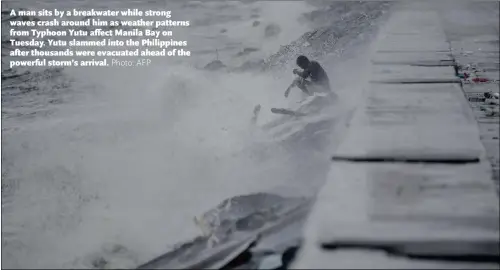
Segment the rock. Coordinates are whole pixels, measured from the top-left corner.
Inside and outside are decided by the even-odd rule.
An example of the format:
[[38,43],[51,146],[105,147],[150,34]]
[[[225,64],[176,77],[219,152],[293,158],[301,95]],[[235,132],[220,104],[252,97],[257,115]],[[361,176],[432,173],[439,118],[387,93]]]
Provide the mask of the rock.
[[260,21],[257,20],[253,22],[252,25],[254,27],[258,26],[259,24],[260,26]]
[[237,71],[244,71],[255,70],[263,68],[264,66],[265,61],[262,59],[258,60],[251,60],[244,62],[241,66],[237,68]]
[[303,198],[288,198],[273,194],[267,193],[257,193],[253,194],[243,195],[233,197],[225,200],[214,208],[201,215],[196,221],[203,230],[211,234],[215,234],[219,239],[224,239],[236,231],[254,231],[263,227],[266,223],[274,221],[290,210],[302,205],[306,202]]
[[281,31],[281,27],[280,29],[279,25],[273,23],[268,25],[267,25],[265,29],[265,33],[264,33],[266,38],[273,37],[279,35]]
[[226,67],[220,60],[215,60],[207,64],[204,68],[204,69],[212,71],[218,70]]
[[226,33],[227,31],[228,30],[224,28],[220,30],[220,33]]
[[254,48],[248,47],[249,48],[245,48],[242,52],[237,53],[236,56],[240,57],[239,56],[247,55],[251,53],[259,50],[258,48]]
[[261,261],[258,269],[280,269],[278,268],[282,266],[282,259],[280,254],[272,254],[274,255],[267,256]]

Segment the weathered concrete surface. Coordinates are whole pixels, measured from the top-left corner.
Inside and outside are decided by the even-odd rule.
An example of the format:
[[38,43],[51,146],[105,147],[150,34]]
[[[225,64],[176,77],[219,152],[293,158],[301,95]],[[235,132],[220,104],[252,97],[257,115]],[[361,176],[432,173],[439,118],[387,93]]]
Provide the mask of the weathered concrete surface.
[[440,83],[461,82],[455,75],[454,69],[448,66],[434,67],[398,65],[372,65],[372,75],[371,82],[384,83],[401,83],[432,82]]
[[[297,269],[320,268],[352,269],[365,260],[372,260],[371,252],[362,251],[356,259],[348,264],[334,260],[337,255],[342,262],[342,252],[320,251],[318,245],[338,242],[351,243],[361,242],[370,243],[377,242],[417,243],[454,241],[461,242],[463,247],[467,245],[497,242],[499,238],[498,198],[493,191],[493,184],[489,179],[488,164],[472,164],[463,166],[438,164],[434,165],[366,164],[348,163],[339,162],[335,164],[327,183],[318,196],[316,206],[310,215],[304,237],[311,246],[305,247],[295,266]],[[436,261],[406,261],[398,257],[384,260],[382,265],[372,261],[374,268],[392,267],[417,268],[444,267],[443,263]],[[457,268],[467,265],[474,269],[493,266],[486,264],[450,264],[445,267]],[[457,252],[456,248],[440,248],[436,253],[444,254]],[[491,248],[480,250],[485,253],[498,253],[498,249]],[[325,256],[331,256],[328,261]]]
[[365,157],[371,159],[393,157],[404,157],[415,160],[432,159],[440,158],[444,159],[467,160],[478,159],[484,155],[484,149],[479,139],[479,132],[473,115],[458,84],[372,84],[367,95],[366,104],[360,108],[354,117],[347,135],[344,141],[339,147],[334,156],[339,157]]
[[[500,2],[496,1],[489,2],[467,1],[460,1],[452,5],[440,4],[435,7],[439,12],[443,29],[447,38],[451,44],[451,52],[457,63],[461,66],[475,66],[479,71],[477,76],[498,81],[500,73],[500,50],[499,46],[500,8]],[[493,178],[498,188],[500,175],[500,144],[499,106],[489,104],[488,100],[482,100],[474,98],[488,92],[499,93],[499,82],[493,82],[481,84],[464,84],[463,88],[478,121],[481,139],[485,147],[487,158],[491,162],[493,170]],[[487,72],[482,72],[483,68]]]
[[[365,100],[360,105],[352,120],[344,140],[334,155],[334,161],[326,183],[318,195],[317,200],[308,219],[304,233],[304,243],[293,265],[295,269],[327,268],[336,269],[370,268],[375,269],[419,269],[442,268],[465,269],[498,269],[499,243],[499,200],[491,175],[492,171],[485,148],[489,147],[484,134],[488,134],[490,141],[497,137],[489,122],[488,133],[482,130],[487,127],[477,123],[477,111],[467,102],[466,93],[476,91],[463,89],[458,83],[444,83],[447,78],[457,81],[452,67],[420,67],[418,61],[429,61],[429,55],[440,55],[437,60],[445,59],[446,53],[451,53],[448,33],[442,28],[441,17],[448,7],[467,9],[467,4],[451,2],[401,2],[393,11],[391,18],[380,32],[381,37],[374,51],[371,82],[367,83]],[[446,261],[444,257],[459,257],[478,256],[484,259],[478,262],[465,261],[457,262]],[[409,255],[429,256],[434,258],[411,259],[405,256],[405,251]],[[394,57],[384,63],[382,58],[393,53]],[[451,161],[468,161],[462,164],[450,164]],[[483,63],[496,64],[485,57]],[[421,163],[409,163],[405,161],[418,161]]]
[[499,67],[500,59],[500,54],[498,50],[498,42],[493,42],[486,44],[488,48],[486,51],[484,48],[484,43],[479,41],[473,42],[476,39],[472,39],[472,42],[467,42],[467,46],[464,46],[464,43],[460,42],[455,42],[451,41],[452,46],[451,53],[457,64],[462,66],[471,65],[476,65],[480,69],[486,69],[490,71],[498,71]]
[[425,52],[445,52],[449,51],[449,44],[442,42],[422,42],[421,36],[409,38],[394,35],[386,37],[384,41],[382,42],[378,52],[416,52],[420,51]]
[[[338,181],[329,181],[318,196],[318,206],[310,216],[318,214],[315,219],[317,223],[315,230],[320,241],[326,241],[336,238],[395,240],[393,239],[418,240],[440,240],[475,239],[478,235],[485,239],[498,239],[499,209],[496,203],[498,198],[493,191],[493,183],[489,178],[489,166],[485,163],[463,165],[435,164],[431,165],[397,164],[387,163],[383,164],[343,162],[336,162],[329,177]],[[324,215],[325,212],[339,212],[346,213],[342,215]]]
[[[298,263],[293,264],[293,269],[498,269],[498,264],[492,263],[455,262],[450,262],[435,260],[414,260],[402,257],[388,256],[384,251],[355,249],[349,250],[342,250],[335,252],[314,252],[314,249],[317,249],[316,245],[311,243],[304,243],[303,250],[298,256]],[[306,259],[308,263],[303,263]]]
[[372,59],[372,64],[384,65],[391,64],[396,65],[421,66],[453,66],[454,64],[453,58],[452,58],[450,53],[436,52],[391,52],[383,53],[379,52],[374,55]]
[[[396,12],[392,15],[380,33],[374,50],[375,52],[372,62],[377,65],[372,65],[372,77],[370,81],[380,83],[414,83],[418,81],[430,83],[442,83],[459,82],[456,77],[450,61],[450,44],[446,41],[445,34],[439,23],[439,19],[436,13],[426,10],[410,11],[402,9]],[[403,6],[408,4],[406,2],[400,5]],[[408,30],[408,26],[413,27]]]
[[[444,33],[439,24],[439,19],[435,13],[424,11],[403,11],[393,15],[387,23],[385,29],[379,36],[379,41],[376,47],[376,51],[381,52],[449,52],[449,45],[444,38]],[[408,31],[408,25],[412,25],[412,30]]]

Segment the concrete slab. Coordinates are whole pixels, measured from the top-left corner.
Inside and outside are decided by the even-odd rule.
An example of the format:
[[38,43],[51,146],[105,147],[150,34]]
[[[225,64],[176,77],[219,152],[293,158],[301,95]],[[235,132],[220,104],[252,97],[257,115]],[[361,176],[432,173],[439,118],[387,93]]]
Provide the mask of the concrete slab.
[[384,30],[383,35],[380,37],[387,36],[397,36],[411,38],[417,37],[422,38],[426,38],[436,40],[446,40],[445,34],[443,30],[435,25],[427,26],[422,26],[416,27],[420,22],[412,22],[408,20],[403,20],[403,22],[392,22],[392,25],[388,25]]
[[438,15],[433,11],[407,11],[395,11],[384,27],[379,36],[376,50],[384,52],[413,52],[423,51],[444,52],[449,51],[450,46],[446,41],[446,37],[444,32],[440,25]]
[[[484,1],[486,2],[469,1],[457,2],[453,5],[447,5],[443,3],[438,8],[443,21],[442,25],[449,40],[451,41],[452,53],[458,64],[464,66],[469,64],[479,69],[486,69],[490,73],[478,74],[482,77],[489,77],[494,80],[498,79],[500,62],[500,42],[498,28],[500,18],[498,13],[499,9],[499,1]],[[499,92],[499,87],[498,83],[490,83],[478,84],[472,83],[463,85],[464,92],[469,99],[470,105],[477,119],[480,132],[481,140],[484,145],[487,157],[491,163],[493,170],[492,178],[496,182],[498,191],[499,172],[498,169],[500,167],[498,138],[500,134],[499,126],[500,122],[498,105],[487,105],[484,99],[475,98],[482,96],[486,92]]]
[[[391,161],[465,162],[473,162],[483,157],[484,153],[484,149],[479,140],[479,136],[476,125],[457,125],[459,124],[447,125],[446,123],[402,125],[388,125],[380,124],[381,120],[378,120],[378,126],[370,126],[370,122],[377,122],[365,118],[357,121],[346,135],[346,139],[339,147],[333,158],[338,159],[358,160]],[[401,123],[401,117],[394,122]],[[389,121],[387,117],[384,121]]]
[[478,70],[486,69],[490,69],[490,71],[497,71],[500,61],[498,58],[488,57],[480,58],[482,57],[472,56],[461,56],[457,55],[456,57],[455,55],[455,61],[458,65],[463,66],[471,65],[472,66],[476,66]]
[[[475,125],[475,120],[472,113],[468,113],[470,109],[458,84],[405,84],[401,85],[391,84],[372,84],[368,94],[364,109],[366,117],[370,121],[368,125],[405,125],[403,126],[418,124],[443,124],[450,125],[454,124],[469,125]],[[378,119],[384,122],[373,122]]]
[[451,52],[454,58],[458,60],[464,61],[468,61],[471,63],[479,62],[482,63],[498,63],[500,60],[500,53],[498,52],[488,52],[476,51],[456,50],[452,49]]
[[476,70],[481,71],[486,71],[490,72],[499,73],[500,67],[500,61],[498,60],[493,59],[489,58],[489,60],[485,60],[479,59],[475,57],[456,57],[455,61],[457,65],[466,68],[460,71],[463,71],[468,72],[467,67],[469,65],[476,68]]
[[469,161],[483,157],[484,149],[479,139],[479,133],[475,119],[471,109],[458,85],[449,84],[401,85],[371,84],[367,101],[354,115],[344,142],[340,144],[334,156],[337,159],[406,159],[417,160],[421,159],[438,160],[451,159]]
[[388,32],[381,34],[378,38],[379,41],[385,41],[392,42],[405,41],[416,42],[424,45],[429,44],[440,43],[438,44],[445,45],[449,49],[450,45],[447,41],[445,36],[437,33],[427,34],[421,34],[403,35],[403,31],[412,30],[414,28],[408,28],[405,30],[401,29],[401,32]]
[[[447,229],[459,229],[466,228],[470,231],[478,229],[498,234],[499,228],[499,212],[498,197],[493,188],[493,184],[490,180],[490,168],[488,163],[480,163],[464,165],[426,164],[357,163],[353,162],[334,162],[326,184],[318,195],[315,209],[320,213],[342,211],[344,215],[321,215],[317,217],[318,233],[323,240],[327,234],[336,234],[340,231],[331,229],[334,224],[346,224],[403,223],[405,227],[410,219],[420,226],[427,227],[428,223],[443,224],[448,224]],[[440,226],[420,232],[433,234]],[[408,239],[415,236],[419,230],[409,232]],[[442,237],[449,233],[443,232],[443,236],[435,235],[431,238]],[[421,239],[426,239],[426,235],[420,235]],[[369,237],[378,238],[378,234]]]
[[432,11],[401,10],[393,13],[393,14],[385,26],[384,33],[399,32],[407,32],[413,33],[418,32],[422,34],[427,36],[432,35],[437,33],[444,34],[444,32],[439,22],[439,18],[436,12]]
[[[482,61],[472,60],[471,58],[467,57],[468,58],[457,58],[455,61],[456,64],[464,67],[468,65],[474,66],[477,70],[499,73],[500,67],[500,62],[492,61],[486,61],[480,62]],[[467,69],[463,71],[467,72]]]
[[358,249],[354,249],[335,251],[330,251],[322,249],[315,244],[306,241],[303,245],[303,252],[299,254],[296,261],[290,269],[465,269],[498,269],[500,265],[493,263],[458,262],[431,260],[417,260],[408,258],[392,256],[387,256],[386,251],[379,251]]
[[432,11],[396,11],[387,22],[378,38],[378,45],[376,50],[385,52],[388,51],[398,52],[411,51],[432,51],[436,52],[443,51],[449,51],[449,45],[446,41],[445,33],[439,23],[439,19],[436,13]]
[[[474,119],[471,114],[463,113],[469,110],[468,104],[464,99],[463,94],[458,84],[372,84],[368,93],[365,109],[368,114],[379,111],[382,112],[393,112],[398,114],[410,113],[415,115],[431,115],[433,118],[448,115],[453,118],[460,117],[463,124],[474,124]],[[411,126],[414,122],[408,122]],[[419,116],[414,119],[418,120]],[[429,119],[432,123],[433,119]]]
[[406,79],[394,79],[378,80],[374,80],[370,81],[371,83],[378,84],[382,83],[383,84],[430,84],[447,83],[445,84],[452,83],[461,83],[461,80],[457,78],[444,79],[440,78],[433,78],[421,79],[410,78]]
[[453,58],[452,58],[450,53],[426,52],[395,52],[391,53],[375,53],[372,59],[372,64],[383,65],[391,64],[398,65],[423,66],[453,66],[454,64]]
[[497,35],[496,40],[486,41],[463,40],[459,41],[451,41],[451,46],[454,50],[458,50],[476,52],[476,51],[481,52],[485,52],[498,53],[499,51],[499,44],[498,37]]
[[432,82],[441,83],[460,82],[460,79],[456,77],[454,68],[450,67],[433,67],[411,66],[389,65],[372,65],[371,70],[371,82],[382,83],[428,83]]
[[[305,229],[306,247],[294,264],[294,268],[321,268],[344,267],[349,269],[358,264],[354,261],[349,264],[338,264],[332,257],[338,252],[321,249],[320,244],[339,242],[371,243],[392,242],[435,243],[451,241],[462,241],[466,244],[491,243],[498,247],[499,237],[499,214],[498,197],[491,182],[489,165],[485,163],[462,165],[449,165],[437,164],[433,165],[385,164],[375,164],[344,162],[339,162],[334,164],[325,186],[318,195],[317,200]],[[387,256],[380,265],[402,265],[408,267],[412,264],[418,268],[417,264],[439,263],[422,260],[412,261],[408,264],[402,263],[404,259]],[[455,248],[442,246],[438,253],[456,252]],[[480,250],[479,252],[498,252],[498,248],[491,250],[491,244],[488,250]],[[370,266],[378,265],[374,260]]]
[[390,29],[386,29],[386,34],[390,36],[396,36],[412,38],[429,38],[439,40],[446,40],[446,37],[443,31],[439,30],[431,30],[431,32],[430,33],[428,29],[412,29],[408,30]]
[[487,34],[483,34],[481,35],[475,35],[472,37],[463,38],[460,40],[465,41],[474,42],[478,44],[487,43],[500,45],[500,40],[498,35],[493,34],[485,35]]
[[456,58],[462,58],[469,57],[471,61],[476,62],[476,61],[483,62],[487,62],[489,61],[495,63],[499,60],[500,56],[500,52],[497,51],[495,52],[475,51],[452,48],[451,50],[451,54]]
[[418,38],[408,38],[395,35],[380,40],[376,47],[376,52],[449,52],[450,48],[449,44],[442,40],[435,40],[424,37]]

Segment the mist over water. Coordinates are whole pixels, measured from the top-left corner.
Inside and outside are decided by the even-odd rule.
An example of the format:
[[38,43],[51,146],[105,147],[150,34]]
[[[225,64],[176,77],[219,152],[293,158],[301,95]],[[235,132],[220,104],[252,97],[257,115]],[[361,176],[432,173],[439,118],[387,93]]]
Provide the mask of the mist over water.
[[[194,225],[193,218],[229,197],[263,191],[271,191],[310,197],[320,185],[328,166],[328,157],[338,138],[327,136],[314,137],[322,131],[329,131],[348,117],[363,86],[352,82],[359,81],[360,67],[366,61],[361,53],[350,59],[334,58],[322,59],[339,96],[344,102],[322,114],[300,119],[287,119],[269,112],[270,107],[294,107],[301,97],[297,89],[287,100],[282,95],[292,79],[291,70],[262,73],[209,72],[200,68],[217,57],[229,66],[236,67],[249,60],[264,60],[315,27],[305,22],[302,15],[316,9],[305,2],[212,2],[191,1],[168,3],[174,19],[194,21],[194,27],[173,30],[177,39],[186,39],[195,57],[169,59],[153,58],[153,66],[141,68],[66,68],[47,72],[41,77],[33,73],[2,82],[2,246],[3,268],[80,268],[97,267],[91,263],[93,257],[105,252],[117,254],[111,267],[133,267],[165,252],[178,242],[188,240],[202,232]],[[86,2],[43,1],[28,7],[87,8],[96,6]],[[107,2],[100,8],[133,7],[138,3]],[[266,37],[264,29],[269,24],[277,25],[280,33],[273,37]],[[251,123],[253,109],[259,103],[263,108],[255,125]],[[165,9],[165,1],[150,1],[146,4],[153,9]],[[308,131],[309,125],[326,120],[325,129]],[[240,57],[235,54],[251,46],[259,49],[251,54]],[[274,121],[281,121],[281,126],[271,130],[261,128]],[[20,7],[22,2],[6,2],[1,8]]]

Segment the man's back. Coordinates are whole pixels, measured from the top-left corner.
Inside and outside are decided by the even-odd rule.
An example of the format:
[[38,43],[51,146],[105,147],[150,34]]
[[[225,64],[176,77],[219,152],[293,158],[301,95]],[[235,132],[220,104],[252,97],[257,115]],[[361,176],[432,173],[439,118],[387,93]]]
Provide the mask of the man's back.
[[328,76],[325,71],[317,61],[310,61],[309,67],[307,69],[308,72],[312,82],[316,84],[318,84],[325,87],[329,90],[330,90],[330,85]]

